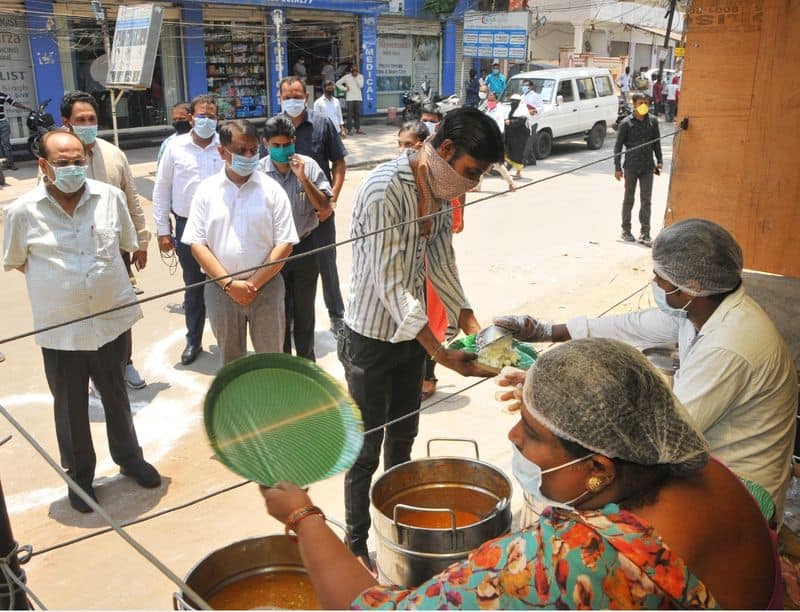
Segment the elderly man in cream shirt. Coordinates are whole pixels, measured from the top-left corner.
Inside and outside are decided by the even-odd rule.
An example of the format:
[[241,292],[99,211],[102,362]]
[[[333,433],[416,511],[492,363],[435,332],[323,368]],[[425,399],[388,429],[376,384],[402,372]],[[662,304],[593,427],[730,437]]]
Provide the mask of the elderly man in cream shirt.
[[743,255],[734,238],[722,227],[705,219],[688,219],[662,230],[653,245],[653,295],[658,308],[596,319],[579,317],[559,326],[527,316],[500,316],[494,323],[512,330],[516,338],[529,341],[562,341],[590,336],[615,338],[639,347],[678,345],[680,365],[674,380],[674,391],[708,441],[713,455],[736,473],[755,496],[767,517],[780,524],[790,476],[797,412],[797,379],[795,366],[787,346],[768,316],[741,286]]

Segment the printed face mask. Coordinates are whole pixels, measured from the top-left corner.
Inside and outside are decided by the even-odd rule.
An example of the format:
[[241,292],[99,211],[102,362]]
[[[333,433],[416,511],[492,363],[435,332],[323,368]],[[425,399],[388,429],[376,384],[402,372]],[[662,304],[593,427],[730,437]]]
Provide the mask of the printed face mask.
[[574,503],[586,495],[589,491],[585,491],[571,500],[564,502],[558,502],[547,497],[540,491],[544,474],[550,473],[578,463],[592,456],[594,452],[585,456],[555,467],[544,470],[537,464],[532,462],[523,455],[516,445],[512,444],[512,472],[515,477],[525,492],[538,502],[545,505],[574,511]]
[[193,129],[199,138],[204,139],[212,138],[216,130],[218,120],[207,117],[196,117],[194,123]]
[[431,191],[436,198],[450,200],[457,198],[477,186],[478,182],[460,175],[455,170],[447,161],[443,159],[430,143],[426,142],[422,150],[422,160],[428,167]]
[[75,135],[78,136],[85,145],[89,145],[94,143],[97,137],[98,127],[97,125],[73,125],[72,130]]

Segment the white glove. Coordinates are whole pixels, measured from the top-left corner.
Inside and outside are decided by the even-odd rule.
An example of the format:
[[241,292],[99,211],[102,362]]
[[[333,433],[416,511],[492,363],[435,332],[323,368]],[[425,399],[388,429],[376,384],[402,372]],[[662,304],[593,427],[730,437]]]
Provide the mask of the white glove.
[[541,321],[527,315],[506,315],[494,318],[494,324],[509,330],[512,332],[514,338],[518,340],[532,342],[543,342],[552,340],[552,335],[553,321]]

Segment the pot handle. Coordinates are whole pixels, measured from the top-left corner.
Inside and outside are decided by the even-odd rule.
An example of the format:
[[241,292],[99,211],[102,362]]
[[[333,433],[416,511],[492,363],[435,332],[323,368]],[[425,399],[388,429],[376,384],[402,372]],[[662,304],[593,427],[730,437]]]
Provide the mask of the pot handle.
[[477,441],[473,439],[455,438],[430,438],[427,442],[427,456],[431,458],[431,442],[462,442],[470,444],[474,447],[476,460],[480,460],[479,450]]
[[197,609],[188,604],[181,594],[174,592],[173,595],[173,609],[177,611],[182,610],[187,611],[193,610]]
[[420,512],[439,513],[447,513],[450,515],[451,523],[451,530],[455,535],[456,529],[456,516],[454,510],[447,508],[435,508],[421,507],[398,503],[395,506],[393,510],[393,519],[395,527],[401,525],[405,527],[414,527],[414,525],[409,525],[402,523],[398,523],[398,510],[407,510]]

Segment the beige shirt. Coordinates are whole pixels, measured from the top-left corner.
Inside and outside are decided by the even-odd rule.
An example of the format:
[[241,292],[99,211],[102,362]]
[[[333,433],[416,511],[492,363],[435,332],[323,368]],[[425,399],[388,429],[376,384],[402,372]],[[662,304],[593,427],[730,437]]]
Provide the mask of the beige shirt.
[[[39,329],[136,301],[119,249],[131,252],[139,250],[135,231],[121,191],[105,183],[87,180],[85,189],[71,217],[48,193],[43,182],[9,206],[4,226],[3,265],[7,271],[23,267],[25,274],[35,327]],[[46,348],[69,351],[96,350],[126,332],[143,314],[137,305],[35,335],[37,344]]]
[[139,250],[146,251],[152,234],[146,227],[146,219],[139,198],[132,173],[125,153],[110,142],[97,138],[89,155],[88,178],[104,182],[123,191],[129,213],[138,236]]

